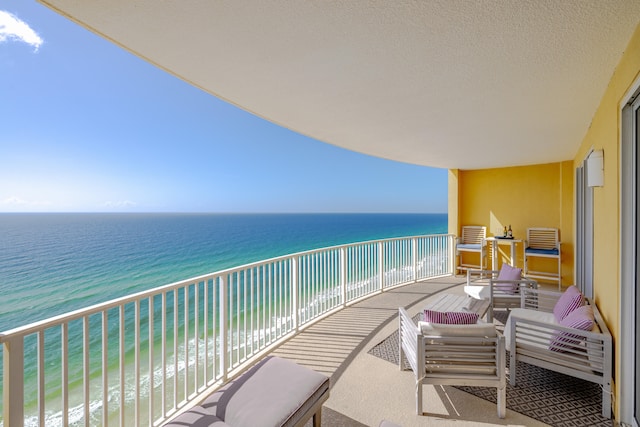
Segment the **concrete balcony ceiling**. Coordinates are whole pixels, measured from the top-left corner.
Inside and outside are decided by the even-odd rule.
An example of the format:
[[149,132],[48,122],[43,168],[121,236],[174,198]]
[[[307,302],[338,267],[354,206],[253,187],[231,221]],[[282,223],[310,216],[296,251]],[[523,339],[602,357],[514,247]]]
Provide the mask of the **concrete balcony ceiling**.
[[44,4],[147,61],[205,91],[272,122],[327,143],[387,159],[435,167],[471,169],[544,163],[573,159],[616,66],[640,20],[640,0],[536,0],[524,1],[392,0],[307,1],[291,0],[193,0],[171,1],[143,0],[40,0]]

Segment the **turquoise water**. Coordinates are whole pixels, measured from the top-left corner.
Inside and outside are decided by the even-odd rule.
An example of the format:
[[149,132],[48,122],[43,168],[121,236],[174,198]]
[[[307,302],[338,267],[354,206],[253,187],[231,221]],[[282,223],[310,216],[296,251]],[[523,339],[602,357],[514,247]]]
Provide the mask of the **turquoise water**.
[[[22,325],[128,294],[231,267],[296,252],[341,244],[401,236],[447,233],[447,214],[50,214],[0,214],[0,332]],[[25,372],[27,382],[35,376],[35,372]],[[25,352],[29,351],[31,344],[27,342]]]
[[120,214],[0,214],[0,331],[135,292],[243,264],[306,250],[368,240],[414,235],[447,233],[447,214]]

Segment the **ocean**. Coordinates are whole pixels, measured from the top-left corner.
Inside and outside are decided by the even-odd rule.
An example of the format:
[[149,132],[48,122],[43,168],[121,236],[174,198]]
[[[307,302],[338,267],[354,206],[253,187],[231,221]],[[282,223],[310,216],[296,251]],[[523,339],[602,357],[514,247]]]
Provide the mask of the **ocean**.
[[447,214],[0,214],[0,333],[12,328],[125,295],[228,268],[292,253],[342,244],[403,236],[447,233]]

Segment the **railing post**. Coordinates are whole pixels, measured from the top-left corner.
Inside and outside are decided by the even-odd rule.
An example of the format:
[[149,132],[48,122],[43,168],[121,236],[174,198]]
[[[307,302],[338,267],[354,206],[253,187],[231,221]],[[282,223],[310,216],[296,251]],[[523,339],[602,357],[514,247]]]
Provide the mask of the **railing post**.
[[450,234],[449,236],[448,234],[449,254],[449,271],[451,275],[455,275],[455,236]]
[[340,248],[340,284],[342,303],[342,307],[346,306],[347,302],[347,258],[346,249],[344,246]]
[[228,360],[227,356],[228,346],[228,315],[227,286],[227,282],[224,276],[220,276],[220,317],[219,321],[220,327],[220,356],[221,376],[223,381],[227,381],[228,367]]
[[21,335],[7,339],[3,345],[4,352],[3,357],[3,414],[5,427],[22,427],[24,420],[24,339]]
[[412,241],[412,253],[413,283],[417,282],[417,257],[418,245],[417,238],[413,237],[411,241]]
[[381,292],[384,288],[384,245],[382,241],[378,242],[378,274],[380,279],[379,288]]
[[292,287],[292,308],[293,330],[298,331],[299,320],[298,315],[299,315],[298,310],[298,257],[292,257],[291,260],[292,272],[291,270],[292,280],[291,279]]

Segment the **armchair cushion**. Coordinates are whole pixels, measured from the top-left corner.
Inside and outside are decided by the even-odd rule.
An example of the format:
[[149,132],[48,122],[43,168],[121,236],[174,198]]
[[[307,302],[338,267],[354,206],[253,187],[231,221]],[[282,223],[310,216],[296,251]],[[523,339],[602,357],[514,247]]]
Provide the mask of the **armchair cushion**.
[[426,309],[424,311],[424,320],[425,322],[441,324],[460,325],[476,324],[479,318],[477,313],[461,312],[442,312]]
[[553,313],[558,323],[566,317],[574,310],[584,305],[585,300],[583,295],[575,285],[574,285],[567,288],[565,292],[560,296],[553,309]]
[[[507,293],[514,294],[517,286],[513,281],[519,281],[522,277],[522,269],[513,267],[507,263],[503,263],[501,269],[495,282],[495,286],[497,289]],[[511,281],[513,283],[501,283],[500,280],[507,281]]]

